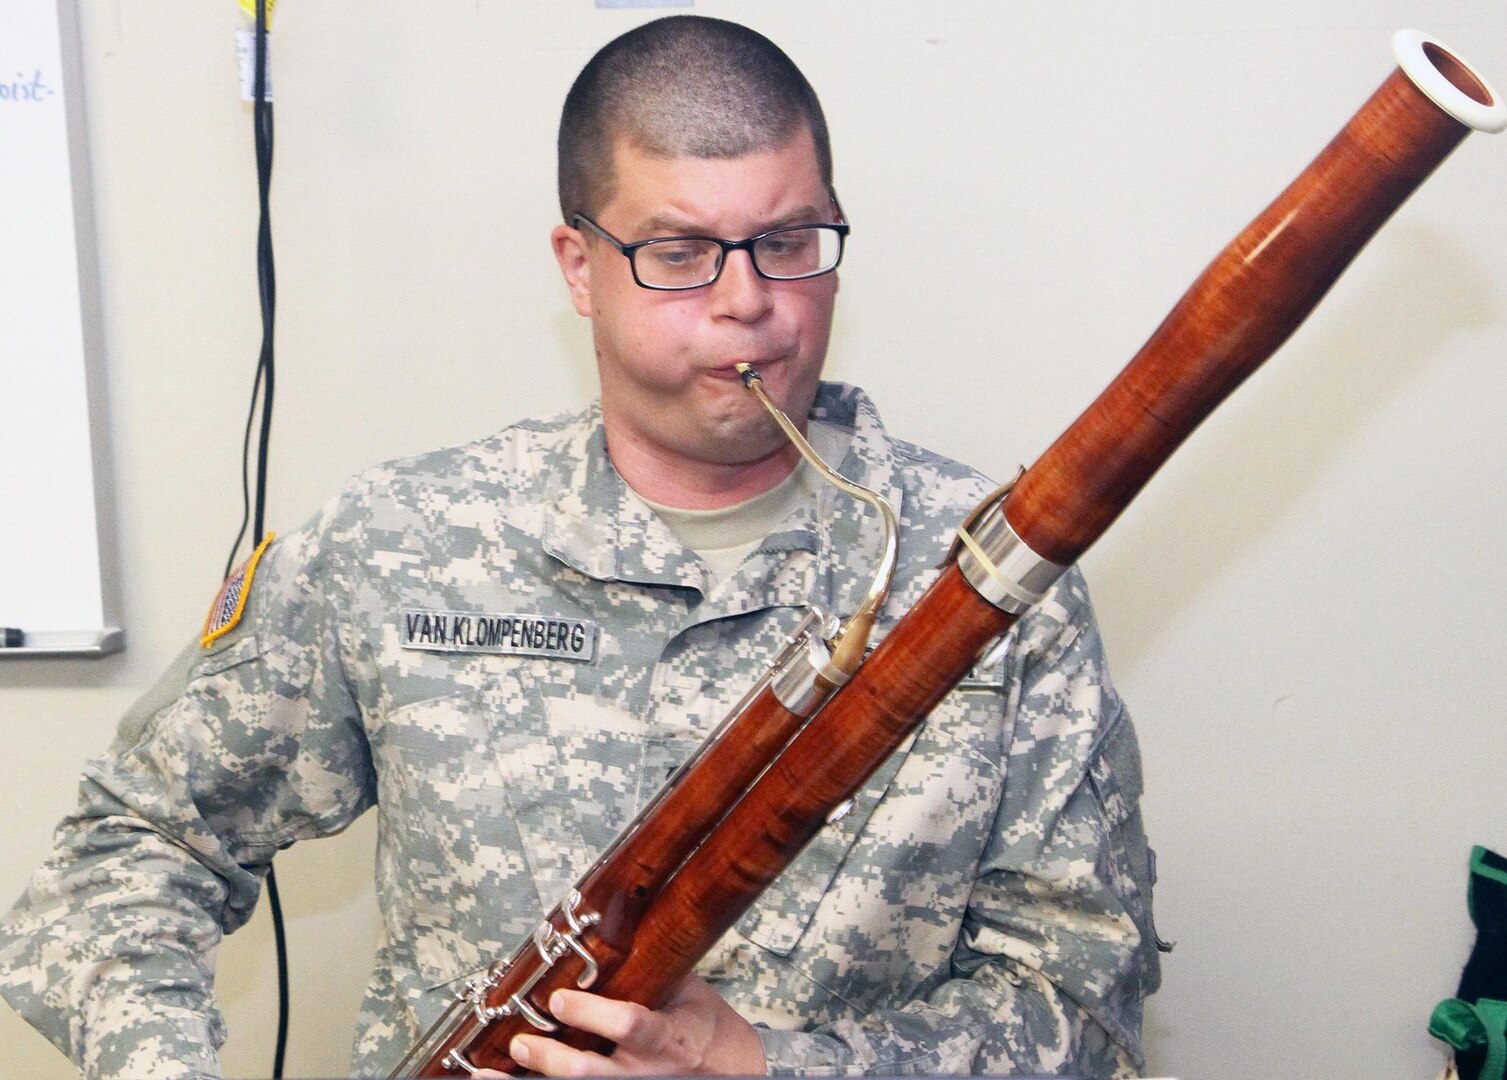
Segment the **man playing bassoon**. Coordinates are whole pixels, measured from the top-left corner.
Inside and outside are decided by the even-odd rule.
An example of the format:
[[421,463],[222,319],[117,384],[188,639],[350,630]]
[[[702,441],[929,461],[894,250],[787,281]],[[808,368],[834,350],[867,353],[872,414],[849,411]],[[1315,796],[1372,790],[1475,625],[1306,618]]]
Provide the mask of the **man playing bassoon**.
[[[873,516],[823,484],[742,385],[733,366],[746,361],[828,461],[889,500],[901,518],[900,560],[878,636],[917,598],[963,517],[992,487],[977,473],[888,435],[861,390],[821,381],[847,224],[835,193],[827,128],[814,92],[783,51],[732,23],[683,16],[649,23],[607,45],[571,88],[559,132],[561,221],[550,237],[574,308],[591,320],[601,399],[575,415],[517,424],[484,441],[384,465],[357,477],[309,526],[270,544],[228,584],[200,639],[125,719],[109,754],[87,768],[78,812],[59,831],[57,848],[0,930],[0,991],[90,1076],[214,1077],[224,1031],[211,991],[214,945],[248,919],[274,852],[298,840],[338,832],[371,807],[380,813],[377,885],[384,930],[358,1029],[353,1071],[387,1073],[468,975],[510,952],[766,667],[807,604],[848,615],[862,598],[878,540]],[[559,1020],[616,1041],[609,1059],[533,1035],[514,1040],[512,1056],[538,1073],[1050,1073],[1132,1076],[1141,1063],[1141,1004],[1159,981],[1135,734],[1108,677],[1085,586],[1074,570],[1014,628],[1001,658],[972,672],[657,1011],[579,991],[558,991],[548,1004]]]

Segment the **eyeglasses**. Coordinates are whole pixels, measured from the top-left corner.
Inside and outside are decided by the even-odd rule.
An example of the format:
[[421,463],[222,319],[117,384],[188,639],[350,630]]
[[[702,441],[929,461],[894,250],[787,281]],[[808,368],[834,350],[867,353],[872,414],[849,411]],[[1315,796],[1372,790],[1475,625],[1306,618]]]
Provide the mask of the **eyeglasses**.
[[692,289],[709,285],[719,278],[729,252],[743,250],[749,253],[755,272],[762,278],[779,281],[802,280],[833,272],[840,263],[850,227],[846,224],[793,225],[772,229],[737,242],[706,236],[679,236],[654,238],[631,244],[623,243],[585,215],[577,213],[572,219],[572,228],[584,224],[628,258],[636,284],[646,289],[672,291]]

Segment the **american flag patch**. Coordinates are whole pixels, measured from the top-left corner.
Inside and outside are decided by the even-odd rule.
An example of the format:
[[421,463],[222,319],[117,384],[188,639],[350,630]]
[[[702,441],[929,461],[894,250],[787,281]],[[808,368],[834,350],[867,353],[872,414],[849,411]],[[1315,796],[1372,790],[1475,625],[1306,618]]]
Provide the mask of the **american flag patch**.
[[207,648],[217,639],[230,631],[240,622],[260,558],[272,541],[275,534],[269,533],[245,562],[229,575],[221,587],[214,600],[207,616],[200,642],[201,648]]

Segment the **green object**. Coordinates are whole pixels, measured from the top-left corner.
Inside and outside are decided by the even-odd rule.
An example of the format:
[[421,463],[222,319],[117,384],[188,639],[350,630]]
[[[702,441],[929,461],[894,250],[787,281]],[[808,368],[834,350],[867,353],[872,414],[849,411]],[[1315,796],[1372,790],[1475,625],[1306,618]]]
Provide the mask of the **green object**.
[[1463,971],[1456,997],[1441,1002],[1434,1010],[1429,1023],[1429,1032],[1454,1048],[1456,1064],[1462,1080],[1507,1080],[1507,859],[1479,845],[1472,849],[1468,893],[1468,911],[1477,931],[1477,940]]
[[1481,1063],[1474,1075],[1480,1080],[1501,1080],[1507,1070],[1507,1001],[1481,999],[1473,1003],[1454,998],[1440,1002],[1434,1010],[1429,1023],[1429,1033],[1449,1044],[1456,1052],[1458,1065],[1464,1065],[1460,1059],[1482,1057]]

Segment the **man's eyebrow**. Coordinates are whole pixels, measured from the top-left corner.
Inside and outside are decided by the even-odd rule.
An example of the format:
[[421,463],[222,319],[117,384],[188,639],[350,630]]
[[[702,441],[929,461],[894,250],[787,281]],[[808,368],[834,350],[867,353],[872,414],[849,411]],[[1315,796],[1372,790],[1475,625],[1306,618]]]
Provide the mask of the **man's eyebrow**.
[[657,215],[647,220],[643,226],[643,230],[650,236],[681,235],[704,235],[704,231],[682,219]]
[[807,205],[780,216],[767,224],[765,228],[775,228],[795,224],[816,224],[825,223],[825,216],[824,209],[813,205]]
[[[645,235],[651,238],[680,235],[712,235],[709,231],[685,219],[666,215],[656,215],[644,222]],[[806,205],[787,212],[763,224],[755,230],[755,234],[793,224],[815,224],[824,223],[824,210],[813,205]]]

